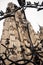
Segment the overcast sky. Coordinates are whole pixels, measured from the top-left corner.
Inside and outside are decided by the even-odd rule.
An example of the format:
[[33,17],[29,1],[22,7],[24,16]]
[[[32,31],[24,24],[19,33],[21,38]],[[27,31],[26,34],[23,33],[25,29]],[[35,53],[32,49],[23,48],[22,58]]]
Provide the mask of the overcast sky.
[[[27,8],[29,9],[26,9],[25,13],[28,21],[32,23],[31,24],[36,32],[39,30],[39,25],[43,26],[43,10],[42,10],[38,12],[37,9],[32,8],[34,9],[30,8]],[[0,0],[0,10],[3,10],[5,13],[7,5],[9,2],[12,2],[19,6],[18,2],[16,1],[18,0]],[[4,20],[3,20],[1,21],[0,22],[0,39],[1,37],[3,28],[3,24]],[[31,1],[32,3],[37,2],[39,1],[40,3],[40,5],[43,0],[25,0],[27,1]]]

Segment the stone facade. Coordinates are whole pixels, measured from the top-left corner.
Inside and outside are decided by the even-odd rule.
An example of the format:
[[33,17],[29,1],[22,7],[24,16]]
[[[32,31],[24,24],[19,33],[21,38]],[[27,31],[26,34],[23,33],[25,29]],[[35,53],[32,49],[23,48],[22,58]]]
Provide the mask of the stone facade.
[[[33,43],[33,45],[37,45],[37,43],[40,43],[40,38],[41,38],[41,35],[42,35],[43,38],[43,34],[40,35],[40,38],[39,37],[36,33],[33,28],[29,21],[28,22],[23,12],[24,12],[23,9],[17,11],[16,13],[15,10],[18,7],[15,5],[11,3],[9,3],[7,8],[9,7],[10,11],[13,12],[12,14],[14,14],[15,15],[15,17],[9,17],[5,19],[4,23],[3,23],[3,32],[2,31],[1,44],[5,45],[6,47],[11,48],[14,46],[14,51],[15,53],[14,54],[10,56],[10,59],[14,60],[14,61],[25,58],[30,59],[30,56],[27,55],[28,56],[24,55],[24,53],[26,54],[30,53],[31,51],[25,47],[25,45],[28,46],[30,45],[30,43]],[[4,48],[2,45],[0,45],[1,46],[1,53],[5,52],[6,48]],[[10,62],[6,60],[4,61],[6,62],[6,65],[9,65]],[[22,51],[22,48],[21,47],[23,47],[24,50],[25,50],[25,52],[23,52],[23,53],[21,52]],[[9,44],[6,43],[6,40],[8,40],[9,39]],[[8,12],[8,10],[6,10],[6,13]],[[30,63],[28,65],[32,65]],[[41,32],[40,32],[41,33]]]
[[40,31],[39,36],[42,41],[43,39],[43,26],[40,26],[40,30],[39,28]]

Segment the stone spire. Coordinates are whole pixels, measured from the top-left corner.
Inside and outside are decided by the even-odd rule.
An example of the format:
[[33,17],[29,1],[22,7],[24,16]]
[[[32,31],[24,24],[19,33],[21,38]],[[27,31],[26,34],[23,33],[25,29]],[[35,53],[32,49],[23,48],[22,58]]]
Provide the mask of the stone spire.
[[[13,15],[14,14],[15,16],[14,17],[9,17],[5,19],[3,24],[3,32],[2,31],[1,44],[5,45],[6,47],[8,47],[8,48],[13,48],[14,47],[14,52],[13,55],[12,54],[10,55],[10,59],[14,60],[15,61],[23,58],[27,58],[30,59],[30,57],[28,55],[26,56],[26,55],[24,55],[24,52],[26,54],[30,53],[30,50],[25,47],[25,44],[26,46],[29,46],[31,42],[34,44],[39,42],[39,38],[33,29],[31,25],[30,22],[27,21],[26,17],[25,17],[24,10],[23,9],[19,10],[17,12],[15,12],[15,9],[19,8],[15,5],[16,4],[10,3],[8,5],[7,9],[6,9],[6,13],[7,13],[11,11]],[[1,45],[1,54],[2,52],[5,52],[5,49],[7,51],[6,48],[3,47],[3,46]],[[6,65],[9,65],[10,62],[9,62],[5,60],[6,63]],[[32,41],[30,42],[30,41]],[[22,50],[22,49],[24,49]],[[25,50],[23,51],[23,50]],[[4,50],[3,50],[4,49]]]
[[40,30],[39,28],[40,32],[39,34],[41,41],[43,38],[43,26],[40,26]]

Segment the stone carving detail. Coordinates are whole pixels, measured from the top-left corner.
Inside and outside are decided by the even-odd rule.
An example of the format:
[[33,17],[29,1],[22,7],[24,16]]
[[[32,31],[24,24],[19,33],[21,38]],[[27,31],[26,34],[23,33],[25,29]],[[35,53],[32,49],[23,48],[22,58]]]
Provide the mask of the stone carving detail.
[[36,34],[31,25],[30,22],[29,23],[25,17],[25,15],[23,11],[22,10],[18,10],[16,13],[14,12],[17,7],[17,6],[12,3],[9,3],[7,9],[6,13],[9,12],[8,10],[10,9],[10,12],[11,10],[14,15],[15,13],[15,17],[10,17],[6,18],[4,22],[2,36],[0,44],[0,52],[1,50],[0,55],[0,65],[43,65],[43,49],[42,51],[43,48],[42,43],[41,45],[40,39],[38,35],[39,34]]

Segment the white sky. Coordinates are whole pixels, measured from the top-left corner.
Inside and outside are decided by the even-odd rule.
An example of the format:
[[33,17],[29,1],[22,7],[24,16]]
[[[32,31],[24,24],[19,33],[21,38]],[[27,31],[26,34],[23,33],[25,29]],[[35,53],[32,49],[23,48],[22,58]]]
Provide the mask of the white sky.
[[[33,27],[36,32],[39,30],[39,26],[37,25],[39,25],[43,26],[43,10],[42,10],[38,12],[37,9],[27,8],[29,9],[26,9],[25,13],[28,21],[31,22],[31,23]],[[12,2],[18,5],[19,6],[18,2],[16,1],[18,0],[0,0],[0,10],[3,10],[5,12],[7,5],[9,2]],[[3,26],[3,22],[5,20],[0,21],[0,40],[1,38]],[[33,3],[34,2],[38,2],[39,1],[41,3],[43,0],[26,0],[27,1],[31,1]]]

